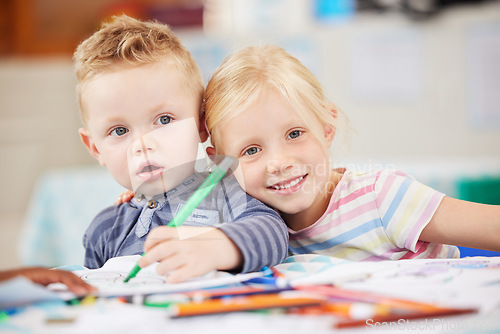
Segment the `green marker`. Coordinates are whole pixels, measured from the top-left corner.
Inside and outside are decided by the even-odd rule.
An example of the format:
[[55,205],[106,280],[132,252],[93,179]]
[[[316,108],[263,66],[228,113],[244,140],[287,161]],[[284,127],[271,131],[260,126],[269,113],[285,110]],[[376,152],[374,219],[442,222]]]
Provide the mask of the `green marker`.
[[[182,207],[174,218],[169,222],[167,226],[176,227],[181,226],[185,220],[192,212],[205,198],[213,189],[216,185],[224,176],[232,165],[234,164],[236,159],[228,156],[226,156],[219,165],[217,165],[215,169],[199,187]],[[141,269],[137,263],[124,281],[124,284],[136,276]],[[141,256],[145,256],[144,252]]]
[[[141,269],[137,263],[130,272],[126,279],[122,282],[126,283],[131,279],[135,277]],[[142,253],[141,257],[145,255],[145,253]]]

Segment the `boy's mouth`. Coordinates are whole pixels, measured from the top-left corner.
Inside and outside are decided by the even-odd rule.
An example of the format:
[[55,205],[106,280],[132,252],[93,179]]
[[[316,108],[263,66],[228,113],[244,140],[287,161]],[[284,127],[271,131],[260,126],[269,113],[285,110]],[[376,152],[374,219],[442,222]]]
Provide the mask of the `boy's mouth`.
[[138,173],[143,173],[152,172],[158,169],[160,169],[160,167],[153,165],[147,165],[142,168],[142,170]]
[[145,181],[155,179],[163,174],[164,168],[153,164],[146,164],[137,172],[137,176]]
[[302,184],[304,179],[306,178],[308,174],[304,174],[304,175],[297,177],[273,184],[273,185],[266,187],[269,189],[276,191],[284,191],[288,190],[293,192],[294,191],[301,187]]

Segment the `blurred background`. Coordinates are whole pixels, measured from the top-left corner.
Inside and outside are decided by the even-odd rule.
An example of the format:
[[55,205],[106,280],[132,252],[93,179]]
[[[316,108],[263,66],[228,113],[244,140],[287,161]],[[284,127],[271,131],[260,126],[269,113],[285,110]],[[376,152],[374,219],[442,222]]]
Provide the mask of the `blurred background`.
[[83,263],[82,234],[97,212],[111,204],[122,190],[88,153],[80,142],[77,130],[80,126],[71,56],[77,45],[97,29],[103,20],[122,13],[142,19],[155,19],[170,25],[196,59],[206,80],[227,54],[249,44],[278,44],[297,57],[315,73],[324,86],[327,96],[343,110],[349,120],[333,144],[332,161],[336,165],[359,169],[396,168],[404,170],[423,182],[451,196],[480,202],[500,204],[500,1],[427,0],[136,0],[0,0],[0,153],[2,163],[0,167],[0,269],[37,264],[51,266]]

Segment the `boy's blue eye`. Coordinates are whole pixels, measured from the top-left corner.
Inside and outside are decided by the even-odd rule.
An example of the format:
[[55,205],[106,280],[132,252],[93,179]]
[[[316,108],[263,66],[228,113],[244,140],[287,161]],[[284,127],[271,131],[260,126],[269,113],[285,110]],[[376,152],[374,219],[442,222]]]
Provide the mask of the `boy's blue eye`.
[[248,149],[243,153],[246,155],[253,155],[259,152],[261,149],[256,147],[252,147]]
[[302,133],[303,132],[299,130],[295,130],[291,132],[290,131],[289,137],[292,139],[298,138]]
[[111,137],[112,136],[121,136],[125,134],[129,131],[127,128],[123,127],[118,127],[114,129],[110,132]]
[[163,115],[158,118],[157,123],[159,125],[165,125],[170,123],[172,119],[171,117],[167,115]]

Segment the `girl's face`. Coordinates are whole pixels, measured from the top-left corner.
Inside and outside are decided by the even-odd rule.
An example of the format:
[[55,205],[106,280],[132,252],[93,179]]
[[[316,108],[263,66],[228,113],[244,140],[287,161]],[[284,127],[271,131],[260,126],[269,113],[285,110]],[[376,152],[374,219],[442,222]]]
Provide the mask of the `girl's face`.
[[[221,147],[216,148],[224,154],[237,157],[240,165],[235,174],[240,184],[248,194],[273,207],[286,216],[300,214],[306,217],[321,216],[325,208],[324,203],[329,201],[330,195],[326,190],[330,174],[328,150],[333,138],[333,131],[326,131],[316,118],[307,123],[294,112],[285,97],[272,89],[262,95],[233,118],[221,124],[220,129]],[[311,127],[322,133],[313,134]],[[285,218],[289,226],[293,228],[289,221]]]

